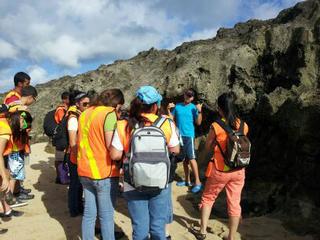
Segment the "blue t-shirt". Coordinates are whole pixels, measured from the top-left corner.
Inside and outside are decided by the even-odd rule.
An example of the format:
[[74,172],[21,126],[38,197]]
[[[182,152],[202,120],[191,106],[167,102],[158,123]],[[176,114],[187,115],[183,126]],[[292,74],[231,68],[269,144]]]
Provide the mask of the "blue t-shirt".
[[172,114],[174,117],[181,136],[191,137],[195,137],[195,130],[194,123],[198,116],[198,111],[195,105],[192,103],[186,105],[183,103],[177,103],[175,107],[172,112]]

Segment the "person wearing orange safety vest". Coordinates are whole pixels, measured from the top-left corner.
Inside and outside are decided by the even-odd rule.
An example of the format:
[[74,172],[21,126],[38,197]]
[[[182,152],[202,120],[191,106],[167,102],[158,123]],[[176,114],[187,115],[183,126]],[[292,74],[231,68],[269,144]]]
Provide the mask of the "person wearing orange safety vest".
[[[23,135],[23,131],[27,126],[25,119],[25,111],[19,111],[22,109],[16,109],[16,111],[9,113],[8,107],[6,111],[0,114],[0,175],[1,179],[0,194],[0,200],[2,204],[3,208],[3,217],[8,217],[8,218],[13,216],[18,217],[23,215],[23,212],[17,211],[12,209],[5,199],[4,195],[12,191],[8,171],[5,167],[5,162],[8,163],[8,158],[12,152],[16,149],[14,149],[17,142],[22,141]],[[18,165],[15,169],[15,174],[19,175],[23,175],[23,168],[21,168],[21,161],[20,163],[20,168]],[[0,229],[0,234],[6,233],[7,229]]]
[[[124,181],[124,196],[127,201],[133,230],[132,240],[150,239],[149,238],[162,240],[166,239],[165,224],[166,226],[169,211],[168,200],[171,196],[169,188],[161,189],[155,191],[145,192],[141,192],[137,190],[131,185],[128,182]],[[112,140],[111,155],[114,159],[122,159],[125,154],[128,153],[130,148],[131,134],[137,124],[142,124],[146,126],[152,125],[159,117],[157,114],[162,98],[162,97],[153,86],[144,86],[139,88],[136,94],[136,98],[131,102],[128,121],[124,120],[117,122],[117,129]],[[175,125],[173,121],[166,119],[160,128],[163,132],[165,137],[167,146],[170,153],[178,154],[180,150],[179,140],[175,130]]]
[[82,185],[81,185],[77,171],[77,141],[78,123],[78,119],[81,113],[89,107],[89,98],[87,94],[83,92],[79,92],[75,97],[75,105],[68,108],[67,115],[67,128],[68,132],[69,144],[66,155],[66,159],[69,167],[70,179],[69,187],[68,192],[68,204],[69,212],[71,217],[75,217],[83,213],[82,195],[83,193]]
[[[35,102],[38,95],[36,88],[30,85],[29,85],[22,88],[21,96],[20,100],[15,101],[9,104],[9,111],[11,112],[23,110],[25,111],[25,121],[27,126],[24,130],[25,136],[22,144],[15,141],[14,152],[8,156],[9,162],[8,166],[13,168],[17,166],[16,160],[20,158],[24,160],[20,162],[22,169],[18,171],[24,174],[16,175],[14,174],[15,170],[11,170],[11,178],[10,182],[13,193],[16,195],[18,201],[30,200],[34,198],[34,194],[30,194],[31,189],[25,189],[22,184],[25,177],[25,165],[28,160],[31,150],[30,146],[29,133],[31,129],[32,118],[30,113],[28,112],[27,108]],[[14,188],[12,184],[15,184]],[[19,157],[17,155],[19,152]]]
[[15,88],[7,93],[6,97],[4,99],[4,104],[6,104],[8,105],[12,103],[20,100],[21,98],[22,91],[23,87],[29,86],[30,85],[30,81],[31,79],[29,75],[23,72],[19,72],[15,74],[14,78],[14,82]]
[[114,209],[116,197],[118,193],[119,173],[119,161],[113,161],[109,150],[114,131],[116,127],[117,119],[116,113],[124,103],[124,97],[122,92],[118,89],[110,89],[102,92],[91,106],[80,115],[77,142],[78,147],[77,164],[78,174],[83,187],[85,200],[84,213],[82,221],[82,240],[90,240],[94,239],[95,220],[98,212],[100,220],[102,239],[114,240]]

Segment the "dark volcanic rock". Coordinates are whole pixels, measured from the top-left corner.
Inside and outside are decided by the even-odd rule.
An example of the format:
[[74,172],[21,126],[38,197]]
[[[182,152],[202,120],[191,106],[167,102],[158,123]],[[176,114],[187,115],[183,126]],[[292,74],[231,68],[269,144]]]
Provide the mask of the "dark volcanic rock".
[[[240,111],[251,127],[250,134],[253,144],[253,155],[252,164],[248,169],[248,183],[246,187],[245,198],[246,207],[255,206],[253,212],[262,214],[278,210],[286,210],[285,206],[291,206],[292,201],[302,201],[313,206],[312,211],[302,211],[300,220],[314,218],[320,205],[320,124],[320,79],[319,65],[320,61],[320,1],[315,0],[299,3],[294,7],[281,12],[277,18],[266,21],[253,20],[235,25],[233,29],[219,29],[216,38],[185,43],[171,51],[151,49],[140,53],[131,59],[118,61],[110,65],[102,65],[96,70],[73,77],[68,76],[37,86],[39,90],[39,100],[32,109],[36,118],[35,133],[40,134],[44,113],[57,104],[61,92],[71,86],[85,90],[94,89],[98,91],[108,88],[115,87],[123,90],[128,104],[139,85],[150,84],[155,85],[167,99],[177,99],[187,87],[193,87],[205,100],[205,116],[204,125],[199,131],[206,133],[211,122],[216,115],[215,104],[218,95],[226,91],[234,91],[238,98],[237,102]],[[202,159],[202,166],[206,165],[206,160]]]

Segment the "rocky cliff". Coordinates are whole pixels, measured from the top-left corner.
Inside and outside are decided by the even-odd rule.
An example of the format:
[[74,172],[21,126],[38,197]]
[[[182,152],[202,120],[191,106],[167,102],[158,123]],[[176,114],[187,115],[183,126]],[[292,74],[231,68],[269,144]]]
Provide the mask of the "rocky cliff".
[[[216,100],[218,95],[226,91],[234,91],[238,98],[237,103],[241,113],[251,126],[250,135],[253,145],[252,165],[248,169],[247,184],[243,203],[250,213],[258,215],[273,212],[284,212],[288,215],[296,215],[307,224],[301,233],[318,230],[313,220],[319,215],[320,197],[320,125],[320,68],[320,1],[314,0],[299,3],[295,7],[282,11],[277,18],[266,21],[253,20],[237,24],[231,29],[220,29],[215,38],[185,43],[171,51],[151,49],[140,53],[131,59],[117,61],[109,65],[102,65],[96,70],[73,77],[68,76],[37,86],[39,90],[39,100],[32,109],[36,117],[35,124],[35,133],[41,133],[41,124],[44,113],[57,104],[61,92],[71,86],[85,90],[94,89],[98,91],[113,87],[122,89],[128,103],[138,87],[145,84],[151,84],[157,87],[166,99],[175,100],[180,97],[185,88],[193,87],[205,102],[205,114],[204,126],[198,131],[204,134],[208,131],[208,126],[216,115]],[[288,220],[288,224],[294,224],[294,222]]]

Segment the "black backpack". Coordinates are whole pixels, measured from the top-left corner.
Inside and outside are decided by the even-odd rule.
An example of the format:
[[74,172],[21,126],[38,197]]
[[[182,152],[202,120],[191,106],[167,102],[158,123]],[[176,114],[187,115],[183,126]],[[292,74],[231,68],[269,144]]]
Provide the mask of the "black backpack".
[[221,147],[217,140],[216,143],[221,152],[224,159],[225,164],[232,169],[240,169],[249,165],[250,161],[250,156],[251,144],[249,139],[244,133],[244,122],[240,120],[240,128],[236,131],[226,124],[219,118],[216,122],[225,130],[228,135],[226,151],[224,152]]
[[65,113],[60,123],[56,125],[52,138],[52,145],[56,147],[56,150],[63,151],[67,148],[69,144],[69,140],[67,126],[68,118],[67,113]]
[[43,129],[45,134],[49,137],[53,137],[54,131],[58,124],[56,122],[54,117],[55,115],[56,109],[49,111],[45,116],[43,122]]

